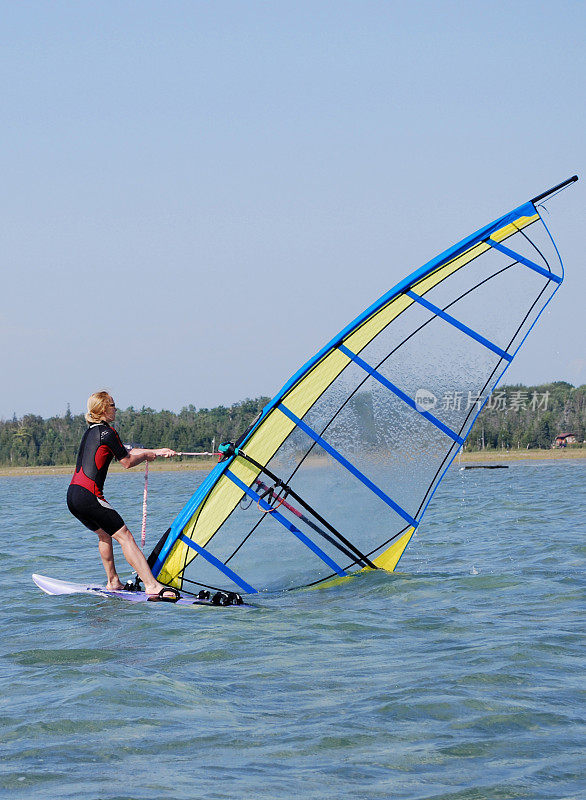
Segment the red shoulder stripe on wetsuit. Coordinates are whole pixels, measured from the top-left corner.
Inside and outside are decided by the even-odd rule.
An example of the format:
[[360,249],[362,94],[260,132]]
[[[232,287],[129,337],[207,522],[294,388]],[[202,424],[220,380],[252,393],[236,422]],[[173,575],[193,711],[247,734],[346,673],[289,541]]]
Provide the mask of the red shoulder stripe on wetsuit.
[[71,483],[85,488],[101,499],[103,499],[103,488],[109,466],[113,457],[120,460],[128,455],[116,431],[104,422],[90,426],[82,438],[75,471]]

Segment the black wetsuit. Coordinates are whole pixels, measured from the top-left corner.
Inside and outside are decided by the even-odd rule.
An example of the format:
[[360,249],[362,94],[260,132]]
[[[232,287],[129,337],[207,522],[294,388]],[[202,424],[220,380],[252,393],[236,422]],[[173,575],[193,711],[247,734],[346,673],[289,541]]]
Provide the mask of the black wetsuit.
[[109,425],[105,422],[97,424],[91,424],[82,439],[77,459],[76,469],[67,493],[67,502],[70,512],[91,531],[101,529],[111,536],[126,524],[119,514],[108,504],[103,495],[103,488],[109,465],[113,458],[120,460],[126,457],[128,453],[116,431]]

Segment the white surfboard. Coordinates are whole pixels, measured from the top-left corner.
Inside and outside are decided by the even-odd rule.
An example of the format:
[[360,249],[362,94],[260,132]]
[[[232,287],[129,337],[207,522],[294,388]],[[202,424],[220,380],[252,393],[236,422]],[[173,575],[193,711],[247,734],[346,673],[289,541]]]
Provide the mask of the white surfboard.
[[[150,596],[143,592],[120,590],[110,590],[103,586],[77,583],[58,579],[33,573],[32,578],[35,584],[44,592],[49,595],[61,595],[82,594],[126,600],[132,602],[150,602]],[[225,607],[222,602],[213,602],[212,598],[216,592],[210,592],[210,599],[200,599],[196,597],[183,595],[173,605],[197,605],[202,606]],[[244,604],[231,602],[230,606]],[[222,594],[228,596],[227,592]]]

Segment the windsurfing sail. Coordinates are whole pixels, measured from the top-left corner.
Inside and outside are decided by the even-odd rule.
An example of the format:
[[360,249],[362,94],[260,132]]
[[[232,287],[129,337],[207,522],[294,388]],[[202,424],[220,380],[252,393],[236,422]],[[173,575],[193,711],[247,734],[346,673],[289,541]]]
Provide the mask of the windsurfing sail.
[[394,570],[452,460],[466,441],[475,419],[563,280],[563,268],[559,254],[539,211],[541,201],[578,179],[576,175],[479,229],[408,276],[363,312],[292,376],[240,439],[223,447],[224,456],[187,502],[148,559],[155,575],[163,582],[181,589],[186,582],[247,593],[313,583],[368,567]]

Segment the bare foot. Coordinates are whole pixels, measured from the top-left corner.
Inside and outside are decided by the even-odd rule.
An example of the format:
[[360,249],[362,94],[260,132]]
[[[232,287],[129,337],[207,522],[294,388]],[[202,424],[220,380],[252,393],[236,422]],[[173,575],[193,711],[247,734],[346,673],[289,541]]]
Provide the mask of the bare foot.
[[108,582],[106,588],[111,591],[116,591],[123,590],[124,586],[120,580],[119,580],[112,582],[113,583]]
[[151,595],[157,595],[161,590],[169,588],[162,584],[157,581],[153,582],[154,583],[145,584],[145,593]]

